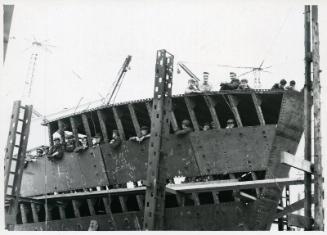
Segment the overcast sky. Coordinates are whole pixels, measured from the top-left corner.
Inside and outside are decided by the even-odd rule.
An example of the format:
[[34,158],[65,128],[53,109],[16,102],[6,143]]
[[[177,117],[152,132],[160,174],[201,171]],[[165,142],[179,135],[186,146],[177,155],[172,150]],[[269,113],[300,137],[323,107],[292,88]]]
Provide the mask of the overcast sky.
[[[149,1],[145,0],[105,1],[67,1],[3,1],[16,3],[14,11],[6,60],[0,82],[1,105],[0,132],[0,147],[4,149],[10,114],[13,100],[22,98],[26,78],[30,77],[31,55],[37,51],[31,45],[34,40],[52,45],[48,47],[51,53],[41,48],[38,52],[39,57],[36,63],[30,101],[41,114],[48,114],[76,106],[80,99],[84,102],[95,100],[108,93],[126,56],[132,55],[131,68],[126,75],[116,101],[123,101],[151,97],[153,93],[155,56],[158,49],[166,49],[175,56],[175,62],[182,61],[200,78],[203,71],[210,72],[210,83],[218,90],[220,82],[228,80],[229,72],[234,71],[239,74],[248,71],[247,69],[235,69],[218,66],[222,64],[234,66],[259,66],[264,59],[263,67],[270,66],[269,73],[261,73],[262,88],[269,88],[281,79],[296,80],[298,89],[303,86],[304,76],[304,1],[211,1],[207,0],[197,1]],[[327,67],[326,53],[327,3],[319,6],[321,73],[323,100],[325,100],[326,75]],[[188,77],[184,72],[177,74],[175,68],[173,84],[173,94],[184,92]],[[39,138],[30,138],[30,146],[40,144],[47,141],[45,130],[38,132],[39,122],[35,121],[31,134]],[[247,77],[253,87],[253,73]]]
[[[31,91],[31,97],[27,102],[32,102],[36,110],[44,114],[48,114],[76,106],[82,98],[82,103],[98,99],[108,93],[126,56],[132,54],[131,68],[126,75],[116,101],[123,101],[151,97],[153,92],[155,51],[163,48],[175,55],[175,62],[182,61],[200,78],[203,71],[210,72],[210,83],[218,90],[220,82],[228,80],[229,71],[234,71],[239,74],[248,71],[247,69],[235,69],[218,66],[222,64],[234,66],[258,66],[264,61],[263,66],[271,66],[266,73],[261,74],[262,88],[269,88],[282,78],[296,81],[299,89],[303,86],[304,75],[304,33],[303,2],[299,1],[206,1],[167,1],[126,1],[29,1],[27,5],[22,1],[15,1],[15,6],[6,61],[1,78],[1,104],[6,115],[1,115],[1,132],[6,134],[12,101],[22,98],[26,80],[30,78],[31,68],[31,55],[37,51],[31,44],[35,40],[51,45],[47,47],[50,52],[39,47]],[[183,93],[188,77],[184,72],[177,74],[175,69],[173,88],[174,93]],[[326,72],[325,45],[327,32],[320,30],[321,45],[321,69]],[[319,14],[320,29],[326,28],[327,24],[326,5],[320,5]],[[254,77],[251,73],[247,77],[253,86]],[[1,143],[4,144],[5,135],[1,135]]]

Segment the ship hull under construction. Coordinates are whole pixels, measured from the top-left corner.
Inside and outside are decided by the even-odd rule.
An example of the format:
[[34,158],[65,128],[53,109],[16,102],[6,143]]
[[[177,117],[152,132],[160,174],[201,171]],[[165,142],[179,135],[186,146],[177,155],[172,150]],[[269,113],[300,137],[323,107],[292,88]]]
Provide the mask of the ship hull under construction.
[[[229,187],[240,182],[288,178],[290,167],[281,164],[281,152],[295,154],[303,131],[303,92],[293,91],[248,90],[250,91],[228,91],[174,96],[171,123],[171,135],[164,145],[167,151],[166,168],[167,185],[165,203],[164,230],[269,230],[275,220],[284,185],[279,184],[249,188],[241,187]],[[13,230],[25,230],[74,231],[87,230],[91,220],[97,220],[100,230],[141,230],[143,222],[145,189],[146,183],[132,188],[122,187],[128,182],[135,182],[146,179],[149,139],[141,143],[129,141],[129,137],[137,135],[143,125],[150,127],[151,99],[114,105],[98,107],[92,110],[50,120],[46,123],[49,128],[50,142],[54,132],[70,131],[76,135],[81,134],[88,136],[89,140],[100,132],[103,140],[99,145],[90,147],[82,153],[66,152],[61,160],[51,161],[45,157],[38,158],[35,162],[30,162],[24,171],[21,188],[21,196],[34,199],[30,201],[22,201]],[[180,124],[185,118],[191,121],[194,131],[182,137],[172,133],[180,128]],[[123,142],[116,150],[110,146],[110,136],[113,129],[118,129]],[[184,176],[189,182],[178,185],[171,183],[175,176]],[[237,128],[225,129],[225,123],[230,117],[236,121]],[[206,131],[200,129],[205,122],[213,122],[213,128]]]

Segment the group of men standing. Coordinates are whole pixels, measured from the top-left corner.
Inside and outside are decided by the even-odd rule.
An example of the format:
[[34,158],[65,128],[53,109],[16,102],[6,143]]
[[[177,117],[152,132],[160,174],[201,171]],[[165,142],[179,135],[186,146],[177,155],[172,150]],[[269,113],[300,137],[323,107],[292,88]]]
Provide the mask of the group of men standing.
[[[251,88],[248,83],[248,79],[243,79],[239,80],[235,72],[230,72],[230,82],[224,82],[220,84],[220,90],[247,90],[251,89]],[[185,91],[186,94],[191,93],[196,93],[209,92],[212,90],[212,86],[208,83],[209,77],[209,73],[204,71],[203,76],[203,82],[199,87],[199,84],[197,80],[193,79],[189,79],[188,81],[188,85]],[[294,80],[290,81],[289,86],[286,86],[287,83],[285,79],[282,79],[280,82],[273,85],[272,90],[296,90],[295,87],[296,82]]]

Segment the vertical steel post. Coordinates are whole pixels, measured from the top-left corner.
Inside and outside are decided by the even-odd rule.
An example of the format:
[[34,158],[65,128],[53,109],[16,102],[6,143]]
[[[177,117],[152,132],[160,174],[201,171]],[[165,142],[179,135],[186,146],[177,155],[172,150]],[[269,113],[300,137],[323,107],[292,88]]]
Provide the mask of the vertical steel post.
[[168,137],[169,133],[172,102],[171,96],[172,92],[173,59],[174,57],[165,50],[159,50],[157,53],[155,72],[155,85],[151,116],[151,136],[150,138],[147,171],[146,192],[144,215],[144,230],[163,230],[164,226],[165,195],[166,177],[165,160],[167,153],[166,153],[164,144]]
[[312,8],[312,55],[313,77],[313,95],[314,117],[314,198],[315,196],[314,205],[314,230],[324,231],[324,216],[323,201],[324,195],[323,184],[322,161],[321,138],[320,124],[321,116],[321,106],[320,93],[321,89],[320,80],[320,66],[319,43],[318,13],[318,8],[315,4]]
[[[304,155],[305,160],[311,161],[311,109],[312,105],[311,96],[311,63],[312,59],[311,52],[311,41],[310,37],[311,33],[310,24],[310,6],[306,5],[305,8],[305,20],[304,24],[305,30],[305,73],[304,96],[304,136],[305,140]],[[311,173],[305,173],[304,181],[305,197],[304,216],[311,220],[312,216],[311,207],[312,203],[311,192],[312,177]],[[305,230],[312,230],[311,222],[308,227],[305,228]]]

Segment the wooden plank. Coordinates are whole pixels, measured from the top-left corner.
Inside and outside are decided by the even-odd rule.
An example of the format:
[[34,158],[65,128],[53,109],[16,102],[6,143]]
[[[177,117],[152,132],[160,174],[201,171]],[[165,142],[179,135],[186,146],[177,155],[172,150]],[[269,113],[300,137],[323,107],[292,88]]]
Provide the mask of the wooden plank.
[[26,209],[27,211],[26,206],[26,205],[22,203],[20,205],[20,210],[22,222],[23,224],[27,223],[27,216]]
[[177,202],[180,207],[184,207],[185,205],[185,195],[181,193],[176,193],[176,196]]
[[76,200],[72,200],[73,209],[75,218],[79,218],[80,216],[79,206],[77,201]]
[[192,192],[192,198],[194,202],[194,203],[196,206],[200,206],[200,201],[198,195],[198,193],[194,192]]
[[120,118],[118,111],[116,107],[112,107],[113,112],[115,121],[117,126],[118,131],[121,139],[123,140],[127,139],[125,137],[125,135],[121,119]]
[[319,38],[318,11],[318,6],[313,4],[312,9],[312,57],[313,79],[313,98],[314,130],[314,182],[314,193],[315,197],[314,214],[315,222],[314,226],[315,230],[324,231],[324,191],[323,186],[324,182],[323,173],[322,154],[321,125],[321,100],[320,65],[320,56],[319,47],[320,43]]
[[88,208],[91,216],[94,216],[96,214],[95,211],[93,204],[93,203],[92,199],[87,199]]
[[211,96],[210,96],[207,95],[203,96],[208,107],[211,115],[212,120],[215,126],[215,129],[220,129],[221,127],[218,117],[218,116],[215,109],[216,103]]
[[113,227],[114,225],[115,230],[117,230],[117,225],[114,219],[111,209],[111,199],[110,195],[106,195],[106,197],[103,197],[103,200],[106,212],[110,217]]
[[144,196],[142,195],[136,195],[137,205],[138,203],[139,210],[144,210],[144,201],[143,203],[144,199]]
[[[239,190],[233,190],[233,194],[235,201],[239,202],[240,201],[240,197],[238,196],[240,192]],[[236,179],[235,174],[229,174],[229,177],[232,179]]]
[[108,198],[107,197],[103,197],[102,199],[104,206],[106,214],[111,214],[112,213],[111,210]]
[[136,193],[145,191],[145,186],[141,186],[143,187],[131,188],[132,189],[127,188],[123,188],[106,190],[99,191],[85,192],[68,193],[64,194],[50,195],[45,195],[32,197],[35,199],[55,199],[53,198],[60,199],[74,198],[97,197],[103,195],[109,194],[116,195],[124,195]]
[[[299,178],[278,178],[274,179],[270,179],[249,181],[226,180],[215,181],[201,182],[188,183],[178,184],[169,184],[165,187],[177,192],[190,192],[195,191],[200,192],[219,191],[223,191],[236,189],[240,190],[244,189],[257,188],[261,188],[279,185],[279,186],[290,185],[294,185],[303,184],[303,179]],[[130,189],[126,188],[106,190],[101,191],[87,192],[81,192],[64,194],[52,195],[40,196],[32,197],[35,199],[50,199],[57,198],[57,199],[85,197],[97,197],[101,195],[111,194],[116,195],[124,195],[137,193],[144,192],[145,186]]]
[[186,106],[188,110],[191,121],[193,125],[194,130],[196,131],[200,131],[199,125],[197,121],[196,115],[194,109],[195,104],[191,100],[189,97],[185,96],[184,98]]
[[141,136],[141,134],[140,125],[136,115],[135,110],[133,106],[133,104],[128,104],[128,108],[130,113],[133,125],[137,136]]
[[295,202],[288,206],[282,209],[284,210],[280,211],[282,212],[276,213],[275,218],[280,218],[295,211],[299,210],[303,208],[304,208],[304,202],[305,200],[303,199],[301,200],[300,200],[296,202]]
[[52,206],[47,203],[44,204],[45,214],[45,221],[49,221],[52,220],[52,215],[51,211],[53,207],[54,206]]
[[65,207],[62,205],[60,205],[58,206],[59,210],[60,219],[66,219]]
[[39,222],[39,219],[36,207],[36,204],[35,203],[31,203],[31,207],[33,219],[34,224],[35,223]]
[[265,125],[265,122],[261,107],[261,101],[259,97],[254,93],[251,93],[252,100],[254,104],[256,111],[260,124],[261,125]]
[[313,164],[307,160],[298,159],[293,155],[286,152],[281,152],[281,163],[295,168],[299,170],[301,170],[308,173],[314,173],[312,172],[313,166]]
[[[257,177],[256,173],[252,171],[251,174],[253,180],[258,180]],[[256,190],[256,194],[258,198],[259,197],[261,193],[259,188],[254,189]]]
[[[312,113],[312,97],[311,64],[312,60],[311,43],[311,33],[310,10],[310,5],[305,5],[304,13],[305,21],[305,71],[304,94],[304,159],[311,162],[312,154],[312,147],[311,142],[312,144],[311,136],[312,130],[311,126],[312,118],[311,119]],[[305,200],[306,198],[305,204],[304,215],[309,218],[313,217],[312,216],[312,203],[310,195],[312,194],[311,189],[312,179],[312,175],[309,173],[305,173],[304,180],[304,186]],[[310,225],[305,230],[312,230],[312,226]]]
[[220,183],[219,181],[211,182],[208,184],[204,184],[208,182],[200,184],[189,183],[179,184],[170,184],[166,186],[180,192],[188,193],[193,192],[198,192],[213,191],[213,190],[217,191],[238,190],[256,188],[261,188],[275,186],[277,185],[281,187],[287,185],[294,185],[303,184],[303,178],[277,178],[273,179],[269,179],[252,181],[232,182]]
[[238,102],[237,102],[235,97],[231,95],[227,95],[229,103],[229,105],[236,121],[238,127],[243,127],[243,125],[238,111],[237,106]]
[[99,121],[102,134],[104,142],[109,142],[109,137],[106,125],[104,119],[104,115],[102,110],[97,110],[97,114]]
[[215,191],[212,191],[212,194],[214,201],[215,204],[219,204],[220,203],[219,196],[218,197],[219,192]]
[[61,143],[65,143],[65,132],[64,134],[65,125],[63,121],[62,120],[58,120],[58,123],[59,131],[58,131],[61,138]]
[[91,130],[89,125],[88,118],[86,115],[87,114],[82,114],[81,117],[82,117],[82,121],[84,128],[87,138],[88,145],[90,146],[94,145],[92,143],[92,139]]
[[310,226],[311,222],[309,218],[301,215],[293,214],[289,214],[287,220],[289,226],[293,226],[301,228],[308,228]]
[[53,146],[53,138],[52,127],[51,123],[48,123],[47,126],[48,131],[49,145],[50,147]]
[[240,192],[240,196],[241,196],[245,197],[254,201],[258,199],[257,198],[251,195],[244,192]]
[[78,130],[76,120],[74,117],[70,117],[70,122],[72,129],[72,130],[74,137],[76,146],[80,146],[80,142],[78,136]]
[[123,212],[127,212],[128,211],[127,208],[125,201],[125,197],[123,196],[119,196],[119,199],[121,207]]

